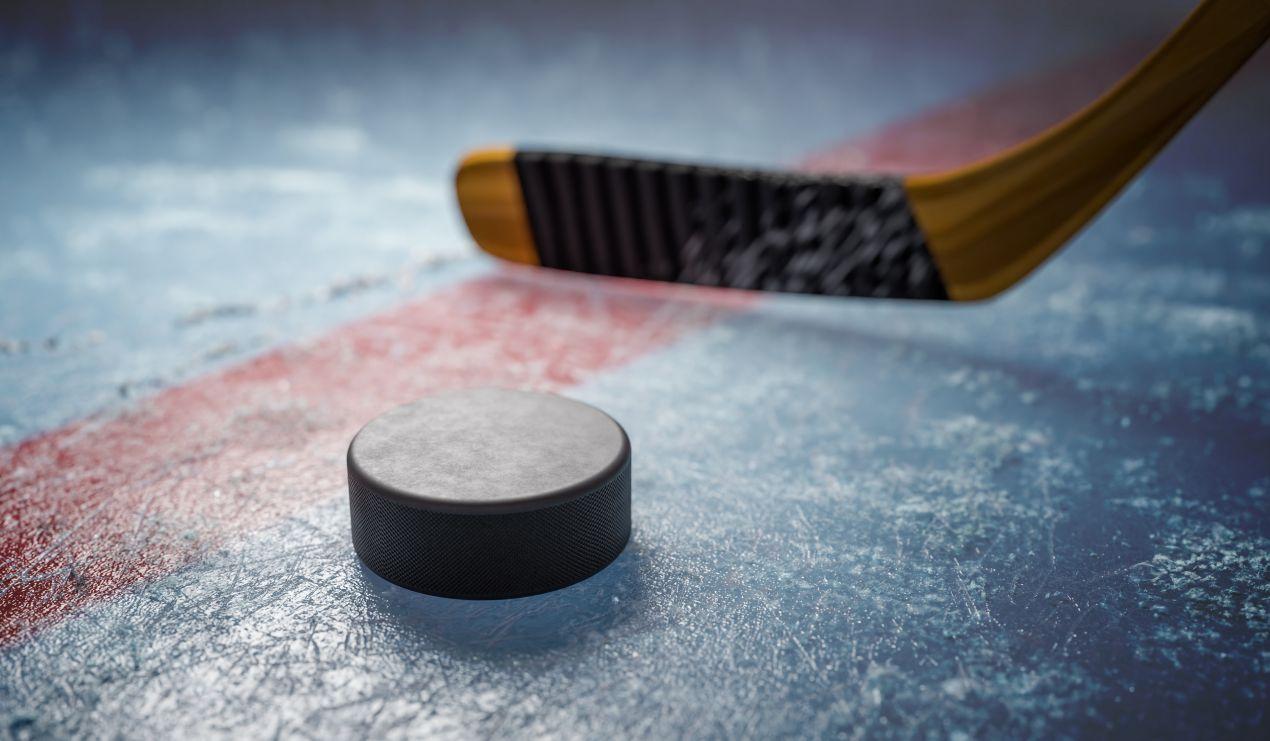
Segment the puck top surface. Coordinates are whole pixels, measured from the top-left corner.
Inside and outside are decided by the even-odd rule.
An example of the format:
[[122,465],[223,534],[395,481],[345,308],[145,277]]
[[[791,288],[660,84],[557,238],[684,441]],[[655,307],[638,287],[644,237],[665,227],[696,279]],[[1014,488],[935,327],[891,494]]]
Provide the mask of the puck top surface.
[[440,512],[486,514],[527,511],[566,502],[593,489],[597,483],[613,476],[629,459],[630,444],[624,431],[612,418],[592,406],[549,393],[493,389],[472,389],[438,394],[389,411],[368,423],[355,437],[348,452],[348,464],[385,494],[403,505]]

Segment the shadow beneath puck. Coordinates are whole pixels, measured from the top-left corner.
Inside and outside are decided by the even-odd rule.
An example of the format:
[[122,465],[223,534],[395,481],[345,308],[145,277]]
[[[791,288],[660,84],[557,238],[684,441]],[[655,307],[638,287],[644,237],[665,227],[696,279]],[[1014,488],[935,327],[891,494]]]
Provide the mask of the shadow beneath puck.
[[367,619],[376,625],[390,628],[406,654],[418,649],[420,639],[435,650],[435,643],[490,658],[548,652],[588,643],[647,611],[645,582],[648,556],[633,538],[622,553],[606,568],[581,582],[545,594],[501,600],[462,600],[420,594],[390,583],[357,560],[365,591]]

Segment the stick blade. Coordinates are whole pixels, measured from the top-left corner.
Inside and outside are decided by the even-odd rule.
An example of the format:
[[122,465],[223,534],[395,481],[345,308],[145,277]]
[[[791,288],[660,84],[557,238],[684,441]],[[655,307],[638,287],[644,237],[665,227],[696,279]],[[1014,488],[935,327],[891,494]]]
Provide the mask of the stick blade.
[[791,172],[750,170],[566,152],[487,150],[466,157],[458,173],[460,207],[474,238],[485,251],[510,261],[584,273],[756,290],[880,298],[944,300],[949,298],[899,180],[885,177],[823,177]]

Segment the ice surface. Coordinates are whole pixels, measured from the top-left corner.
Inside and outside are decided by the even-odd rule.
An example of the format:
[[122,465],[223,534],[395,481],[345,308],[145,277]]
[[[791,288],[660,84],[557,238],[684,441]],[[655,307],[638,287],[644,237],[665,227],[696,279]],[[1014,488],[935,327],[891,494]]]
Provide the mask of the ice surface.
[[[999,301],[964,308],[795,298],[773,299],[569,392],[617,417],[634,443],[634,535],[628,551],[598,576],[558,593],[507,602],[464,602],[419,596],[390,586],[360,567],[350,548],[345,493],[333,486],[325,502],[199,558],[194,565],[99,605],[0,653],[0,730],[18,736],[633,736],[918,735],[967,737],[1264,735],[1270,631],[1270,527],[1270,194],[1265,181],[1267,98],[1224,93],[1159,162],[1063,254]],[[447,200],[446,172],[457,150],[503,136],[598,142],[762,160],[793,157],[791,133],[836,139],[1001,74],[951,54],[934,71],[906,46],[859,26],[858,35],[813,34],[802,52],[785,36],[748,35],[743,24],[717,46],[636,37],[608,49],[584,32],[562,46],[479,30],[399,66],[401,52],[314,39],[298,61],[268,33],[215,47],[124,49],[128,62],[65,67],[29,44],[3,47],[9,86],[0,109],[4,162],[26,175],[0,184],[0,437],[14,441],[94,411],[135,403],[136,396],[490,268],[468,255]],[[510,118],[506,101],[470,95],[469,69],[449,56],[469,47],[507,73],[520,52],[540,55],[521,81],[547,104]],[[1062,25],[1009,33],[993,54],[1040,60],[1088,28]],[[668,98],[662,127],[636,115]],[[593,72],[579,92],[566,84],[579,65]],[[871,102],[867,110],[839,92],[849,87]],[[877,67],[912,85],[882,85]]]

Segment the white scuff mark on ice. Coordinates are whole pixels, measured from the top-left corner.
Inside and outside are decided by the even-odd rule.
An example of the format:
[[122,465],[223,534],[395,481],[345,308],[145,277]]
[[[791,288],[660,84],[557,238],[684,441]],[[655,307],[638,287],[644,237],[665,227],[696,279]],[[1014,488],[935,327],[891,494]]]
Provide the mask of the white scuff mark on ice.
[[1249,236],[1270,237],[1270,207],[1262,206],[1249,206],[1215,214],[1209,214],[1200,222],[1200,228],[1207,231],[1220,233],[1224,235],[1232,233]]
[[206,167],[160,163],[120,164],[90,168],[83,176],[83,184],[90,189],[169,202],[176,200],[199,201],[268,194],[290,196],[346,196],[360,200],[373,199],[405,200],[433,204],[441,204],[448,192],[446,185],[435,180],[398,174],[385,176],[380,173],[360,175],[346,171],[307,167],[264,167],[258,166]]
[[278,136],[283,146],[304,155],[333,158],[349,158],[363,153],[368,147],[368,137],[362,129],[354,126],[331,124],[287,128]]
[[1217,305],[1170,304],[1165,315],[1165,322],[1168,329],[1181,334],[1203,334],[1213,338],[1234,341],[1248,339],[1257,336],[1258,324],[1256,315],[1252,311]]
[[340,172],[312,168],[243,166],[239,167],[204,167],[163,163],[100,166],[89,169],[83,177],[84,185],[91,189],[104,190],[136,197],[150,197],[164,199],[180,198],[196,200],[215,199],[262,192],[296,195],[329,195],[346,191],[348,187],[348,177]]

